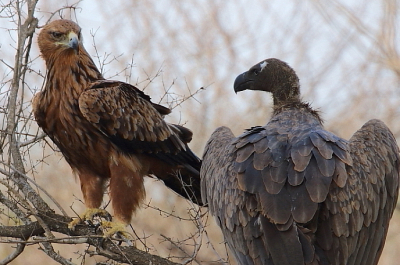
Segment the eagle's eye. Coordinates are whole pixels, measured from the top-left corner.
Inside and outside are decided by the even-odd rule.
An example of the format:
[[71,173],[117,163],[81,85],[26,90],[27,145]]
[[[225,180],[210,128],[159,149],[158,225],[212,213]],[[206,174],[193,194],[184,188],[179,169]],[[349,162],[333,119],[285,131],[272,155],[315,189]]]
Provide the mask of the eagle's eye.
[[50,32],[51,36],[56,39],[57,39],[61,38],[63,34],[60,32],[59,32],[54,31]]

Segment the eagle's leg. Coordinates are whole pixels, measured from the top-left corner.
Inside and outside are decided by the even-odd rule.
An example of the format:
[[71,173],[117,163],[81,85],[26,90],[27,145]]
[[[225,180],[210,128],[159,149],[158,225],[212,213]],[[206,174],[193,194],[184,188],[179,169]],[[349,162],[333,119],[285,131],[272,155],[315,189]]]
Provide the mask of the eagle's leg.
[[112,206],[114,213],[115,221],[111,222],[103,221],[102,224],[103,232],[106,237],[109,237],[115,234],[119,233],[126,238],[130,238],[130,235],[126,232],[125,227],[130,223],[133,212],[138,208],[145,195],[143,180],[138,168],[140,168],[133,157],[132,158],[121,155],[116,159],[118,159],[116,164],[113,160],[110,164],[110,169],[111,177],[109,187]]
[[79,215],[79,218],[76,219],[69,223],[68,227],[74,231],[76,225],[83,222],[87,220],[92,220],[96,216],[104,217],[111,220],[111,215],[107,211],[103,209],[98,209],[101,205],[106,182],[107,178],[101,177],[92,174],[88,174],[80,173],[79,176],[81,184],[81,188],[86,206],[87,208],[83,214]]

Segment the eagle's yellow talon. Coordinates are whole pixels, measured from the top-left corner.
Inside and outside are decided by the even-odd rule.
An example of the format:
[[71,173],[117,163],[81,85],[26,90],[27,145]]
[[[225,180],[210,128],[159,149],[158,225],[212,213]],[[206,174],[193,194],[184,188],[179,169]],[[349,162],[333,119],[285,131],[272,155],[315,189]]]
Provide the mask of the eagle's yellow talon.
[[122,237],[126,238],[127,239],[131,239],[132,237],[132,235],[127,232],[125,228],[126,225],[120,222],[102,221],[100,226],[103,232],[103,237],[109,238],[110,237],[118,233],[120,233]]
[[92,221],[95,216],[106,217],[106,218],[111,216],[110,215],[107,211],[103,209],[93,208],[87,208],[83,214],[79,215],[79,218],[75,219],[68,224],[68,228],[74,231],[76,226],[77,225],[87,220]]
[[82,219],[78,218],[76,219],[75,219],[68,224],[68,228],[73,231],[75,230],[76,225],[77,225],[82,221],[80,220]]

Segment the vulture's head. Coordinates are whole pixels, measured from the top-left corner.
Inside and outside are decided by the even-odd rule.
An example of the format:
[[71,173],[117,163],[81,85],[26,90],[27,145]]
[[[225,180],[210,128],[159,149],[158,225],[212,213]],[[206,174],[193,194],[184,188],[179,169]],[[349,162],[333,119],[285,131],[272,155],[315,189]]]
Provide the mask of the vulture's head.
[[236,93],[240,91],[249,90],[259,90],[269,92],[271,92],[273,96],[275,104],[284,103],[287,101],[296,101],[300,100],[300,89],[299,78],[293,69],[286,63],[278,59],[271,58],[260,62],[255,65],[248,70],[237,77],[234,83],[234,89]]
[[83,49],[81,38],[81,28],[74,22],[69,20],[61,19],[52,22],[43,27],[38,37],[38,42],[39,48],[43,58],[47,62],[50,60],[55,59],[59,56],[69,56],[78,54],[80,49]]

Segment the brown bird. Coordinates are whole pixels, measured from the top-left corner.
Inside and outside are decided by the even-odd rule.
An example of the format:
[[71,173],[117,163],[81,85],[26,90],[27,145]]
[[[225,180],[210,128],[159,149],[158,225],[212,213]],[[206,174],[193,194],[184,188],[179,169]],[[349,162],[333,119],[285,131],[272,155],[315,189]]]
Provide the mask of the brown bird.
[[[87,211],[82,215],[80,219],[90,219],[96,214],[107,214],[100,208],[108,179],[111,203],[117,223],[128,224],[133,213],[145,196],[143,181],[144,176],[154,175],[163,180],[165,184],[179,194],[201,204],[199,169],[201,165],[200,159],[189,149],[188,144],[192,138],[192,131],[181,126],[170,124],[164,121],[164,115],[171,113],[170,109],[151,102],[150,97],[132,85],[118,81],[105,80],[82,44],[81,28],[71,20],[56,20],[45,26],[39,34],[38,41],[41,54],[46,63],[47,70],[45,88],[33,99],[33,110],[37,123],[58,147],[73,170],[79,177]],[[81,221],[78,219],[71,223],[71,228]],[[116,230],[122,230],[120,225],[116,225]]]
[[236,139],[228,127],[220,127],[214,131],[205,148],[201,172],[203,201],[208,203],[211,213],[215,216],[228,244],[239,264],[297,265],[310,264],[329,264],[344,265],[377,264],[384,245],[389,223],[397,202],[399,183],[399,149],[393,135],[381,120],[370,120],[347,141],[325,130],[318,112],[301,100],[299,80],[294,70],[285,63],[277,59],[267,59],[255,65],[248,71],[238,76],[234,84],[235,92],[246,90],[258,90],[272,93],[274,104],[272,119],[264,126],[257,126],[247,130]]

